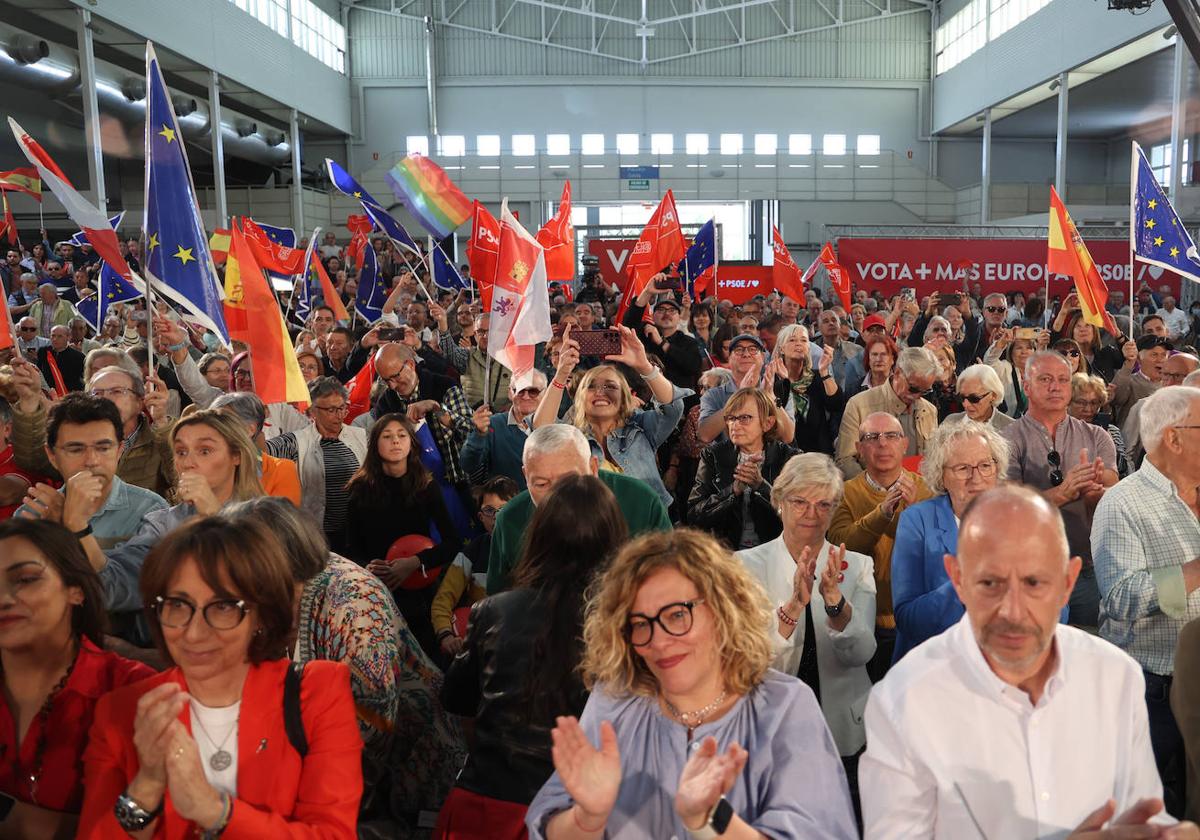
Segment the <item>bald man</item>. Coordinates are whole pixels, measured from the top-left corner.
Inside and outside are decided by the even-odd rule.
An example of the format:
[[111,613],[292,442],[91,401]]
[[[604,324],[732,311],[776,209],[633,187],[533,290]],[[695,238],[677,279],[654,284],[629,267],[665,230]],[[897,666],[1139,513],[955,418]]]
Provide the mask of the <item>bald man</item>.
[[[1071,556],[1059,510],[1032,489],[1009,484],[979,495],[962,515],[956,555],[945,555],[945,569],[967,613],[958,624],[910,652],[871,693],[865,716],[868,746],[859,767],[866,838],[1031,838],[1094,837],[1151,837],[1200,838],[1200,830],[1192,823],[1177,825],[1162,809],[1162,789],[1151,748],[1141,668],[1122,651],[1083,631],[1057,622],[1081,569],[1081,558]],[[1151,824],[1143,833],[1093,835],[1106,825]],[[1154,830],[1170,824],[1170,834]]]

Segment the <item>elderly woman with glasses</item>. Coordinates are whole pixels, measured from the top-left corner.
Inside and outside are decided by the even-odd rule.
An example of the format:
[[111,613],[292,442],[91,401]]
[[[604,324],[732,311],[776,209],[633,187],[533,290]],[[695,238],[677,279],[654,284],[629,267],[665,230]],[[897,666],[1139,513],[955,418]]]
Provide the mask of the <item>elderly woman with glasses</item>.
[[1109,402],[1108,388],[1102,377],[1085,373],[1074,373],[1071,382],[1071,399],[1067,412],[1073,417],[1105,429],[1113,440],[1116,451],[1117,472],[1121,478],[1130,473],[1130,464],[1127,456],[1125,440],[1121,429],[1110,421],[1110,415],[1102,411]]
[[[684,414],[684,398],[693,394],[692,390],[675,387],[649,360],[644,347],[632,329],[621,326],[621,352],[605,356],[606,363],[588,370],[583,376],[577,389],[570,423],[585,434],[601,468],[643,480],[658,494],[664,505],[669,507],[674,499],[662,480],[656,453],[678,426]],[[570,327],[563,332],[563,349],[555,375],[533,418],[534,429],[557,421],[563,392],[580,359],[579,345],[570,335]],[[628,381],[615,363],[627,365],[643,379],[652,396],[652,406],[642,409],[636,408]]]
[[286,657],[294,619],[295,585],[283,547],[261,523],[232,524],[214,516],[190,522],[170,534],[149,554],[139,583],[154,641],[173,667],[158,676],[115,691],[99,699],[84,762],[85,793],[78,837],[221,837],[312,836],[354,838],[362,786],[362,740],[357,727],[348,666],[342,662],[311,661],[296,669]]
[[863,714],[871,684],[865,667],[875,653],[876,587],[872,557],[832,545],[825,537],[844,491],[841,472],[829,457],[815,452],[791,457],[776,480],[770,495],[784,526],[780,537],[737,554],[778,606],[773,624],[774,668],[797,677],[814,689],[847,770],[851,791],[855,791],[857,756],[866,744]]
[[964,369],[957,377],[956,388],[958,399],[962,402],[963,411],[947,416],[944,423],[952,423],[967,420],[991,425],[998,430],[1002,430],[1013,422],[1013,418],[1001,412],[998,407],[1004,398],[1004,387],[995,371],[991,366],[983,364],[974,364]]
[[761,837],[858,837],[838,750],[811,691],[798,680],[769,669],[774,655],[770,622],[772,606],[750,571],[712,538],[687,528],[640,537],[625,546],[594,588],[584,620],[582,675],[591,693],[580,719],[561,717],[552,733],[554,773],[532,802],[525,822],[534,840],[574,838]]
[[773,483],[795,450],[777,440],[774,403],[762,389],[746,387],[739,390],[729,397],[724,410],[727,436],[703,449],[688,507],[688,522],[722,539],[731,549],[747,548],[775,538],[780,533],[781,523],[771,496]]
[[921,466],[921,472],[928,485],[937,495],[906,510],[901,514],[892,557],[892,585],[897,634],[894,662],[914,647],[948,629],[962,617],[964,610],[945,570],[944,557],[957,553],[958,523],[967,507],[976,496],[996,486],[1007,471],[1010,455],[1010,444],[993,426],[968,419],[941,426],[932,438]]

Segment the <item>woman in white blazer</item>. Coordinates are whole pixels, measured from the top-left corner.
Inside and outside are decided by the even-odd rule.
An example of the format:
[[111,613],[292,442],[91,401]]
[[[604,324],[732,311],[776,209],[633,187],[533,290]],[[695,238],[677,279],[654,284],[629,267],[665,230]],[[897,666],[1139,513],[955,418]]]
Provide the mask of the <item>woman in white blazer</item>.
[[771,498],[783,524],[783,533],[776,539],[736,554],[765,587],[775,607],[773,637],[775,648],[774,668],[800,678],[813,687],[844,763],[857,812],[857,759],[865,744],[864,711],[871,685],[865,666],[875,653],[876,590],[872,557],[831,545],[824,537],[843,494],[843,476],[831,458],[818,452],[792,456],[774,483]]

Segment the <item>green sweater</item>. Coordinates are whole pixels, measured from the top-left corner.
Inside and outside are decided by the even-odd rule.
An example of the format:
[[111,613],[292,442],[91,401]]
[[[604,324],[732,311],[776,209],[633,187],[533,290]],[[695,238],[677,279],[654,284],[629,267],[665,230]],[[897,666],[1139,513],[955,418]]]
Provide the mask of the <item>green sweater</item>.
[[[520,558],[525,530],[533,517],[535,505],[526,489],[504,505],[497,517],[491,540],[487,580],[488,595],[507,590],[511,585],[510,574]],[[625,519],[631,538],[647,532],[670,530],[672,526],[665,507],[655,491],[642,481],[616,473],[600,470],[598,476],[612,491]]]

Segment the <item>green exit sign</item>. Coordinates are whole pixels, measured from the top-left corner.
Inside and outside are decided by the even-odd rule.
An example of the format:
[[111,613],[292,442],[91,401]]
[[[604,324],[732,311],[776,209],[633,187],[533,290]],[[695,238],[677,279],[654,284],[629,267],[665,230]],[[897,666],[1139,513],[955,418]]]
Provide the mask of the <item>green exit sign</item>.
[[627,188],[630,190],[649,190],[650,186],[650,179],[629,179],[627,183]]

